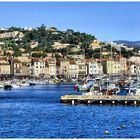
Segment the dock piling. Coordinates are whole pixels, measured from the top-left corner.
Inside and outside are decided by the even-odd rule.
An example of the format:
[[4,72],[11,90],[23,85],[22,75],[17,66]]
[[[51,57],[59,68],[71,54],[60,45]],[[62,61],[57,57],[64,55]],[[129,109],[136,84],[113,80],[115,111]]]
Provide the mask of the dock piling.
[[74,105],[75,101],[73,99],[72,101],[72,105]]
[[88,104],[92,103],[90,102],[92,101],[88,100]]
[[102,101],[100,101],[100,104],[102,104]]
[[134,101],[134,105],[138,104],[137,103],[137,101]]
[[112,101],[112,104],[115,104],[115,101]]

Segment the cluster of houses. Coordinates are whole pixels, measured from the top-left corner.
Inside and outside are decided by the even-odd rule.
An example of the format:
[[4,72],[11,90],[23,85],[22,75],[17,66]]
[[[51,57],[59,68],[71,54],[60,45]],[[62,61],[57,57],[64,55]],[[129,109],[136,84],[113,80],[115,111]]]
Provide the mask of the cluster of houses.
[[125,58],[121,58],[117,60],[111,59],[85,59],[84,57],[76,55],[65,58],[56,58],[52,55],[53,56],[48,56],[45,58],[35,58],[27,56],[22,56],[14,58],[0,57],[0,75],[3,76],[7,76],[9,75],[19,77],[44,77],[48,78],[52,77],[75,78],[80,78],[88,76],[92,76],[106,74],[120,75],[121,74],[130,74],[135,75],[140,73],[140,64],[138,64],[140,61],[140,57],[133,57],[128,60]]

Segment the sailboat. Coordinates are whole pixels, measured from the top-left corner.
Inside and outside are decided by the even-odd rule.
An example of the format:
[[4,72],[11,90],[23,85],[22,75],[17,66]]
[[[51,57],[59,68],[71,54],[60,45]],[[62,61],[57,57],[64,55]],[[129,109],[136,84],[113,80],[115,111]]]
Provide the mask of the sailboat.
[[129,89],[128,95],[136,96],[140,96],[140,83],[138,79],[138,72],[139,74],[138,69],[138,64],[137,66],[136,69],[137,67],[136,74],[137,74],[136,78],[136,82],[131,83]]

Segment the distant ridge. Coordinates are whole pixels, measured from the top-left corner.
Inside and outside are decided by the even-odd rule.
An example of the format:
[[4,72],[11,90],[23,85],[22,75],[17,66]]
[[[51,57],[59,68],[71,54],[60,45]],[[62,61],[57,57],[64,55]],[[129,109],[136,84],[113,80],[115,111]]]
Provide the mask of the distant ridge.
[[116,43],[121,43],[128,46],[129,47],[140,48],[140,41],[131,41],[123,40],[120,40],[116,41],[112,41]]

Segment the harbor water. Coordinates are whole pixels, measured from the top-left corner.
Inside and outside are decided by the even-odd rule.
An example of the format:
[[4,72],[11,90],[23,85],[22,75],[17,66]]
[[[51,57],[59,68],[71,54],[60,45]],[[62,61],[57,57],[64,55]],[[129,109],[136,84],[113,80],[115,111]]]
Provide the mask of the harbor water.
[[140,138],[140,106],[135,106],[113,105],[78,105],[60,104],[60,96],[67,94],[82,94],[79,92],[73,90],[73,85],[46,85],[44,86],[31,86],[23,88],[19,88],[10,90],[0,90],[0,138]]

